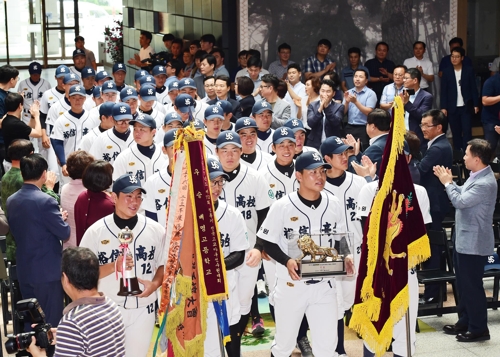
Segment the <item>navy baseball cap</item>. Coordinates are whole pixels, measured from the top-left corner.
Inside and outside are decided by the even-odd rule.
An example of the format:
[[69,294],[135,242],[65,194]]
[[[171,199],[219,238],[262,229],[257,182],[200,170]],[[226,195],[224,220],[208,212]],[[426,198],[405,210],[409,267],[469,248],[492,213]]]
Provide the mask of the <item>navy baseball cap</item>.
[[64,77],[63,84],[67,84],[73,81],[81,82],[80,81],[80,77],[77,75],[73,73],[66,73]]
[[105,71],[101,71],[97,72],[95,77],[95,81],[98,82],[107,78],[110,80],[112,80],[113,79],[111,75],[110,75]]
[[295,167],[296,171],[301,171],[305,169],[308,170],[312,170],[322,166],[327,169],[331,169],[331,164],[325,163],[321,156],[318,152],[314,151],[309,151],[305,152],[298,156],[295,163]]
[[126,87],[122,89],[120,93],[120,98],[122,102],[125,102],[130,99],[138,99],[138,95],[136,89],[131,87]]
[[94,98],[100,98],[101,96],[101,86],[95,86],[92,93]]
[[78,84],[71,86],[69,92],[69,96],[80,95],[85,97],[86,95],[85,89],[82,85]]
[[344,152],[349,149],[353,149],[353,147],[346,144],[339,137],[335,136],[331,136],[331,137],[326,138],[321,145],[319,150],[322,156],[327,155],[336,154],[340,154]]
[[144,84],[146,85],[142,85],[139,91],[139,95],[141,96],[141,100],[144,101],[156,101],[157,99],[156,94],[156,90],[154,86]]
[[113,110],[115,103],[110,102],[106,102],[102,104],[101,104],[99,108],[99,115],[102,116],[102,115],[107,116],[112,116],[113,114]]
[[112,192],[117,193],[130,193],[138,189],[140,189],[142,193],[146,194],[146,191],[142,187],[140,180],[136,177],[128,174],[124,174],[119,177],[113,184],[112,188]]
[[186,113],[190,111],[190,107],[194,109],[194,105],[195,101],[194,100],[190,95],[186,94],[179,94],[181,95],[177,96],[174,103],[176,108],[183,113]]
[[237,132],[240,130],[248,128],[253,128],[257,129],[258,127],[254,119],[249,117],[242,117],[236,121],[234,130]]
[[[131,115],[131,110],[130,106],[126,103],[114,103],[113,106],[112,117],[113,115],[114,120],[118,121],[123,120],[132,120],[133,118],[132,113]],[[105,104],[107,103],[103,103],[103,105]]]
[[216,105],[220,106],[223,110],[225,115],[226,114],[232,113],[233,107],[232,109],[232,105],[229,101],[225,100],[218,100],[216,103]]
[[91,77],[95,77],[96,74],[93,68],[89,67],[86,67],[81,70],[82,75],[82,79],[88,78]]
[[179,88],[179,82],[177,81],[172,81],[168,86],[168,93],[169,93],[174,90],[178,90]]
[[273,144],[278,144],[284,141],[285,140],[289,140],[295,143],[296,142],[294,134],[292,130],[286,127],[280,127],[275,130],[273,134]]
[[258,102],[256,102],[253,107],[252,110],[252,114],[260,114],[265,111],[268,110],[272,112],[273,112],[271,104],[264,100]]
[[41,74],[42,70],[42,66],[37,62],[31,62],[28,69],[30,74]]
[[488,256],[487,258],[487,262],[484,268],[485,271],[494,270],[500,270],[500,261],[499,257],[497,253],[495,253],[493,254]]
[[78,56],[85,56],[86,58],[86,54],[84,50],[79,49],[75,49],[73,52],[73,58],[77,57]]
[[148,75],[141,77],[139,80],[139,82],[141,86],[145,84],[151,84],[155,86],[156,86],[156,81],[154,77],[150,75]]
[[183,123],[183,127],[185,128],[187,127],[192,123],[195,129],[200,130],[200,129],[203,130],[205,129],[205,125],[204,124],[201,120],[195,119],[191,121],[189,121],[189,120]]
[[236,146],[240,148],[242,147],[241,142],[239,135],[237,135],[237,133],[230,131],[225,131],[220,133],[216,141],[216,146],[217,148],[221,148],[227,145],[231,144]]
[[182,123],[182,119],[178,113],[174,112],[170,112],[165,116],[164,121],[164,125],[170,124],[171,123],[175,121]]
[[108,80],[102,84],[101,91],[103,93],[113,92],[117,93],[118,91],[116,84],[113,80]]
[[222,165],[217,158],[210,156],[207,159],[207,163],[209,175],[209,179],[212,180],[216,179],[218,177],[222,176],[226,179],[229,179],[229,177],[223,170]]
[[115,63],[112,68],[112,73],[115,73],[119,71],[122,71],[126,73],[126,66],[122,63]]
[[190,78],[185,78],[181,80],[179,80],[179,89],[188,88],[192,88],[197,89],[196,84],[194,80]]
[[295,133],[300,130],[306,132],[306,130],[304,127],[302,120],[294,118],[290,118],[292,119],[288,119],[283,125],[284,127],[288,127],[289,128]]
[[152,116],[143,113],[139,113],[136,118],[130,121],[130,125],[135,125],[133,124],[138,123],[144,126],[151,127],[149,128],[156,129],[156,123]]
[[211,105],[209,106],[208,106],[204,113],[204,118],[207,120],[211,120],[217,118],[221,118],[219,119],[224,120],[223,110],[224,109],[217,105]]
[[162,65],[158,65],[153,68],[152,73],[153,76],[162,75],[166,75],[166,67]]
[[134,80],[136,81],[140,79],[140,78],[149,74],[146,70],[139,69],[135,72],[134,76]]
[[174,128],[166,132],[163,139],[163,143],[164,147],[169,147],[173,145],[176,138],[176,136],[178,128]]
[[62,65],[58,66],[55,72],[55,77],[58,78],[64,77],[67,73],[70,73],[70,69],[65,65]]
[[404,145],[403,150],[405,155],[410,155],[410,148],[408,143],[405,139],[404,141]]

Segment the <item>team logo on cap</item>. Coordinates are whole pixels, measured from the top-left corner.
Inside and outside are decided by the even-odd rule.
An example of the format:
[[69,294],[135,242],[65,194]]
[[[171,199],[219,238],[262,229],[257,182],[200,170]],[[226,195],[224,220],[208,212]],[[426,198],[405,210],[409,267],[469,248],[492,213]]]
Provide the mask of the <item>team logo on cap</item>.
[[211,168],[215,170],[220,168],[220,167],[218,163],[219,162],[213,161],[211,163]]
[[292,126],[299,126],[299,124],[298,120],[294,120],[296,119],[292,120]]
[[216,104],[217,106],[222,107],[222,102],[220,101],[219,100]]
[[228,140],[233,140],[233,136],[232,133],[226,133],[225,139]]
[[118,65],[118,68],[123,68],[123,66],[120,62]]
[[145,118],[143,114],[141,113],[139,113],[137,117],[137,120],[144,120]]
[[163,71],[164,69],[161,65],[158,69],[159,71]]
[[109,88],[113,88],[113,83],[111,82],[109,82],[107,86]]
[[185,101],[185,105],[190,106],[191,104],[190,98],[186,98]]
[[[89,68],[87,71],[87,73],[92,73],[92,69]],[[35,67],[35,69],[36,69],[36,68]]]
[[146,81],[150,82],[151,80],[152,82],[152,78],[149,76],[147,76],[146,79]]
[[104,72],[103,70],[102,75],[107,76],[108,76],[108,74],[105,70]]
[[287,128],[281,128],[280,132],[282,136],[288,135],[288,131]]
[[75,74],[70,74],[70,78],[76,78]]
[[341,139],[337,137],[335,140],[337,144],[342,145],[343,143]]
[[173,82],[172,86],[174,87],[178,87],[178,82]]
[[187,78],[184,82],[184,84],[188,85],[189,84],[190,84],[189,78],[188,80]]
[[60,67],[60,72],[65,72],[65,68],[63,66],[61,69]]
[[76,86],[74,90],[79,92],[81,89],[81,87],[80,86]]
[[197,126],[201,123],[197,120],[194,120],[193,123],[194,126]]
[[251,121],[248,119],[244,119],[243,123],[246,127],[247,126],[251,124]]
[[132,95],[133,91],[132,93],[132,89],[127,89],[126,94],[128,95]]
[[121,114],[122,113],[126,113],[126,107],[125,106],[121,106],[119,110]]
[[219,113],[219,111],[217,107],[214,107],[212,110],[213,113]]
[[129,175],[129,182],[133,184],[137,184],[137,179],[136,177],[131,175],[130,177]]
[[38,68],[37,64],[36,66],[35,64],[33,67],[34,70],[37,70]]
[[147,93],[149,94],[147,95],[153,95],[153,89],[149,88],[151,89],[148,89]]
[[314,153],[313,152],[312,156],[315,161],[321,161],[321,157],[318,155],[320,154]]
[[267,107],[267,103],[266,102],[262,102],[261,105],[263,107]]
[[171,118],[178,118],[177,113],[172,113]]

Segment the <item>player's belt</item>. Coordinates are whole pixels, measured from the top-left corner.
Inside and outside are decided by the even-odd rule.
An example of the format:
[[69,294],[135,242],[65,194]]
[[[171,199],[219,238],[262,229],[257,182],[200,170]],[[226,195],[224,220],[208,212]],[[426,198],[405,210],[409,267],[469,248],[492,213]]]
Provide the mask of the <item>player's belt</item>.
[[323,279],[318,280],[316,279],[312,279],[304,281],[305,284],[308,285],[316,284],[322,282]]

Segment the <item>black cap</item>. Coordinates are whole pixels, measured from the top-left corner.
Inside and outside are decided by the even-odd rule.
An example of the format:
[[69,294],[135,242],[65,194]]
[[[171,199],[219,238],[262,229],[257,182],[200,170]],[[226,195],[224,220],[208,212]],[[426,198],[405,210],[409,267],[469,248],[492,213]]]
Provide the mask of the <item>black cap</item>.
[[329,137],[322,143],[320,147],[321,156],[335,154],[340,154],[344,152],[349,149],[353,149],[353,147],[345,144],[339,137],[335,136],[330,136],[332,137]]
[[133,176],[128,174],[124,174],[117,179],[113,184],[112,188],[112,192],[117,193],[130,193],[138,189],[140,189],[142,193],[146,194],[146,191],[142,188],[140,180]]
[[318,152],[314,151],[307,151],[309,152],[304,152],[296,158],[295,167],[296,171],[301,171],[305,169],[308,170],[312,170],[322,166],[327,169],[331,169],[331,164],[325,163],[321,156]]

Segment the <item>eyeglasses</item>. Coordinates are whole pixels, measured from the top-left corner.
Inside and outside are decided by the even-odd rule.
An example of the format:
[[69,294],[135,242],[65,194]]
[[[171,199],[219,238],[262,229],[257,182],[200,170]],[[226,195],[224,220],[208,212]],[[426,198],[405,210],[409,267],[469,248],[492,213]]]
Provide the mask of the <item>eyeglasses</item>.
[[220,179],[222,180],[215,180],[210,182],[211,187],[217,187],[215,186],[223,187],[225,185],[226,181],[225,179]]
[[429,128],[437,126],[438,125],[424,125],[420,124],[420,126],[419,124],[420,128],[425,129],[429,129]]

